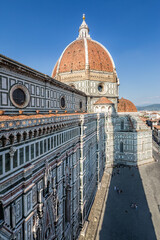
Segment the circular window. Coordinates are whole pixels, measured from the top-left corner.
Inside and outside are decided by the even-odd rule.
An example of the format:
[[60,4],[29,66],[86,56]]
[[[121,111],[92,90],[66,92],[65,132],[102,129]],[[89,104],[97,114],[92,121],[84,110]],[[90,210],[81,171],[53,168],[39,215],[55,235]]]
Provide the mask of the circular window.
[[13,92],[13,100],[14,100],[16,104],[20,105],[24,104],[26,96],[25,98],[25,94],[23,90],[21,89],[15,89]]
[[65,98],[63,97],[61,97],[61,108],[65,108]]
[[103,92],[104,88],[103,84],[100,83],[98,86],[98,90],[99,92]]
[[80,101],[79,106],[81,110],[82,108],[82,101]]
[[29,103],[30,99],[30,95],[28,90],[25,86],[18,84],[17,84],[13,86],[10,91],[10,99],[14,106],[16,106],[18,108],[25,108]]

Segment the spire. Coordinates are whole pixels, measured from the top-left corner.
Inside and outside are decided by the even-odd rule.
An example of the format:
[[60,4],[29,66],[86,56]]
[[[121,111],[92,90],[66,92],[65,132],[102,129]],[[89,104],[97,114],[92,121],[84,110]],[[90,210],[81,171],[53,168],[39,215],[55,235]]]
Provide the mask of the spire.
[[85,15],[84,13],[82,19],[83,17],[83,21],[79,29],[79,35],[77,39],[89,38],[90,40],[89,30],[88,26],[85,21]]

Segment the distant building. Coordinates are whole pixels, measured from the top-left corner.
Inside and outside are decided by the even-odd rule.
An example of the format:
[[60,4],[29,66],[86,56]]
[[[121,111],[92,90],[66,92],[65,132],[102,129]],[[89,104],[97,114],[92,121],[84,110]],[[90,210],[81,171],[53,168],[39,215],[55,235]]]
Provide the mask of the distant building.
[[116,164],[139,165],[152,161],[152,133],[139,117],[135,105],[128,100],[119,98],[119,82],[112,57],[106,49],[99,43],[91,39],[84,15],[78,38],[66,48],[60,57],[50,77],[0,54],[0,239],[34,240],[55,239],[76,239],[87,218],[93,202],[97,189],[100,184],[105,168]]

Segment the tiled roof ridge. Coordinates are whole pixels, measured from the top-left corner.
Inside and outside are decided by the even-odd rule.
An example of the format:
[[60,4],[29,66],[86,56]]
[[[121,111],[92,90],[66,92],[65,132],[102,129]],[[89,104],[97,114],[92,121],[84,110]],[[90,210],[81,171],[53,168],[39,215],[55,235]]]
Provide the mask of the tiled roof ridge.
[[94,105],[105,104],[113,104],[113,102],[109,100],[109,99],[105,97],[101,97],[101,98],[97,100],[94,104]]

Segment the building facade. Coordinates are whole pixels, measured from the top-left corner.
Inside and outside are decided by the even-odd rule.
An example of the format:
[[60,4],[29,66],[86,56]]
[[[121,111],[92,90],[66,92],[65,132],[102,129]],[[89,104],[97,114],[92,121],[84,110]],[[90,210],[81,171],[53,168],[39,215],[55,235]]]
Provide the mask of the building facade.
[[[117,164],[139,165],[152,161],[152,141],[151,130],[138,118],[138,113],[133,111],[133,108],[126,108],[127,101],[123,104],[125,108],[120,108],[122,112],[117,112],[118,100],[118,89],[119,83],[112,58],[105,48],[90,38],[84,16],[79,32],[79,38],[68,46],[61,56],[54,69],[51,77],[37,71],[4,56],[0,55],[0,238],[4,240],[11,239],[21,240],[64,239],[76,239],[88,216],[97,190],[100,184],[105,168]],[[100,62],[96,61],[93,56],[97,56],[94,51],[98,51]],[[73,49],[78,46],[77,51]]]

